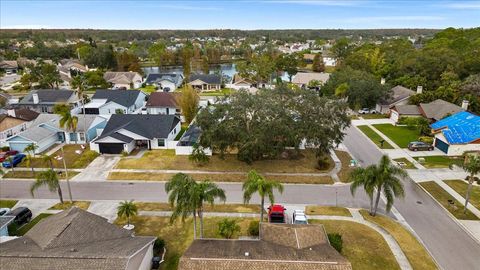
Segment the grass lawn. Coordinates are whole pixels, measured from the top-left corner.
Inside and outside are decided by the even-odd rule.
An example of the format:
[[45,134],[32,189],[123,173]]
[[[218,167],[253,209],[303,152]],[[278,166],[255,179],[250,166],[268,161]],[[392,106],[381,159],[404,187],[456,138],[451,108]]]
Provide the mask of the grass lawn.
[[[205,205],[204,210],[206,212],[210,212],[241,213],[260,213],[260,209],[261,209],[260,205],[248,204],[226,204],[218,203],[213,206]],[[169,203],[144,202],[134,202],[137,206],[139,211],[171,211],[172,209]]]
[[[74,151],[78,150],[82,150],[80,144],[69,144],[64,146],[65,160],[67,168],[84,168],[94,160],[99,154],[94,151],[90,151],[88,145],[86,148],[81,154],[78,154]],[[39,157],[33,159],[32,163],[34,168],[48,168],[51,166],[45,162]],[[64,169],[63,161],[59,160],[53,159],[53,165],[55,168]],[[52,157],[61,156],[61,150],[59,150],[51,155]],[[25,161],[18,165],[21,167],[27,167]]]
[[[157,169],[192,170],[215,171],[228,171],[247,172],[254,169],[260,172],[291,173],[310,173],[321,172],[315,168],[317,163],[314,152],[310,150],[301,150],[302,157],[294,160],[283,159],[271,160],[263,160],[257,161],[250,165],[238,160],[235,155],[229,154],[225,156],[225,159],[221,159],[217,154],[210,157],[210,162],[203,166],[198,166],[188,160],[188,156],[175,156],[175,150],[152,150],[146,152],[140,159],[121,159],[117,165],[116,169]],[[330,165],[326,171],[333,169],[333,162],[330,158]]]
[[[467,213],[464,215],[463,209],[463,205],[454,198],[446,191],[436,183],[432,181],[427,182],[423,182],[419,183],[422,187],[428,191],[436,200],[454,216],[458,219],[465,220],[478,220],[480,219],[467,209]],[[449,204],[448,200],[452,200],[454,202],[454,206]]]
[[[448,181],[443,181],[459,194],[464,198],[467,191],[468,184],[466,181],[462,180],[446,180]],[[480,187],[474,185],[471,190],[469,203],[470,203],[478,209],[480,209]]]
[[[165,261],[162,265],[162,269],[177,269],[179,260],[184,251],[186,250],[193,240],[193,223],[191,218],[186,219],[183,224],[180,219],[172,224],[169,221],[169,217],[156,217],[139,216],[132,218],[131,223],[135,225],[135,231],[136,235],[156,236],[165,240],[167,252],[165,257]],[[204,238],[221,238],[218,234],[218,222],[222,220],[222,217],[209,217],[204,219]],[[234,218],[241,227],[241,232],[234,237],[236,238],[240,235],[247,235],[247,229],[250,222],[256,219],[246,218]],[[121,219],[117,219],[114,224],[122,225],[126,224],[126,221]],[[197,219],[197,229],[199,229],[199,222]]]
[[180,131],[177,135],[174,140],[176,141],[180,140],[181,137],[188,128],[189,127],[182,126]]
[[370,140],[376,144],[377,146],[378,147],[382,149],[393,149],[393,148],[389,143],[385,141],[382,148],[380,141],[381,141],[384,139],[379,135],[372,129],[368,126],[367,125],[363,125],[361,126],[357,126],[366,136],[370,138]]
[[[53,206],[48,209],[50,210],[64,210],[68,209],[72,207],[72,203],[68,201],[64,201],[64,203],[58,203]],[[89,208],[90,204],[90,202],[88,201],[73,201],[73,206],[77,207],[81,209],[86,210]]]
[[365,119],[384,119],[389,117],[385,114],[381,114],[375,113],[377,114],[363,114],[359,116]]
[[392,159],[394,160],[392,161],[399,162],[405,163],[405,166],[402,166],[402,168],[407,169],[416,169],[416,168],[413,163],[411,163],[408,159],[404,158],[400,158],[396,159]]
[[342,216],[346,216],[351,217],[351,215],[350,211],[346,208],[341,207],[325,206],[320,206],[310,205],[305,207],[305,213],[308,215],[321,215]]
[[[135,180],[144,181],[167,181],[171,179],[175,174],[163,173],[148,173],[126,172],[110,172],[107,178],[109,180],[126,180],[137,181]],[[283,183],[297,183],[320,184],[332,184],[334,183],[330,176],[267,176],[267,178],[276,180]],[[207,179],[217,182],[244,182],[247,178],[246,174],[190,174],[194,179],[199,181]]]
[[199,95],[202,96],[222,96],[226,95],[231,94],[233,90],[228,88],[223,88],[223,89],[216,91],[210,91],[200,92]]
[[463,162],[463,158],[461,157],[438,156],[437,156],[426,156],[422,157],[415,157],[415,158],[418,162],[420,158],[424,158],[425,162],[420,162],[421,164],[427,168],[447,168],[451,165],[449,164],[454,164],[460,166]]
[[377,214],[375,217],[369,215],[368,211],[364,210],[360,210],[360,212],[365,219],[380,226],[393,236],[406,256],[412,266],[413,270],[431,270],[438,269],[432,258],[422,244],[406,229],[402,225],[391,219],[385,216]]
[[349,182],[349,177],[350,173],[354,170],[354,167],[350,167],[350,161],[353,159],[348,152],[344,151],[335,150],[336,156],[340,159],[342,166],[340,170],[337,174],[340,180],[340,181],[345,183]]
[[16,204],[19,201],[15,200],[0,200],[0,208],[13,208]]
[[[31,171],[16,171],[14,172],[10,171],[3,175],[3,178],[9,178],[13,179],[17,178],[22,179],[29,178],[34,179],[36,176],[38,172],[36,171],[33,175]],[[69,179],[70,179],[80,173],[78,172],[72,171],[68,171],[68,173]],[[57,171],[59,172],[58,176],[60,180],[64,180],[65,176],[63,171]]]
[[417,129],[410,129],[405,126],[396,126],[389,124],[377,124],[373,126],[381,132],[388,137],[400,147],[402,148],[406,148],[410,142],[414,141],[418,141],[418,139],[421,135]]
[[389,247],[381,235],[377,232],[365,225],[349,221],[325,220],[309,220],[310,223],[315,224],[323,224],[327,233],[338,233],[342,235],[343,245],[342,255],[351,262],[353,269],[358,270],[389,269],[390,270],[400,269],[398,264]]
[[53,214],[44,213],[42,213],[33,219],[28,223],[18,228],[17,228],[15,224],[11,224],[9,227],[9,234],[12,236],[22,236],[26,233],[35,225],[41,220]]
[[147,86],[139,88],[136,90],[140,90],[148,94],[150,94],[157,91],[156,87],[152,85],[147,85]]

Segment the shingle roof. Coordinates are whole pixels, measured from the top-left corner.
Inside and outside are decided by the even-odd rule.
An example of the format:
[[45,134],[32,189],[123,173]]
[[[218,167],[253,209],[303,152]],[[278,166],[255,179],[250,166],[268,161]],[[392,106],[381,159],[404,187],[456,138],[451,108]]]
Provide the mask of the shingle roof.
[[221,76],[216,74],[192,74],[189,78],[188,82],[192,82],[196,80],[200,80],[208,84],[221,84]]
[[292,81],[292,83],[297,84],[307,84],[311,81],[313,80],[317,80],[324,83],[327,82],[330,76],[330,74],[328,73],[308,73],[298,72],[294,77]]
[[473,142],[480,139],[480,116],[475,115],[471,113],[463,111],[443,119],[436,122],[431,125],[432,129],[441,131],[450,144],[464,144],[468,143]]
[[103,76],[106,81],[111,83],[126,84],[133,83],[134,78],[137,77],[141,78],[140,74],[136,72],[115,72],[107,71],[109,72],[105,72],[104,76]]
[[37,118],[39,114],[38,112],[25,108],[20,108],[18,109],[14,109],[15,117],[28,121],[31,121]]
[[386,105],[390,105],[394,104],[399,101],[403,100],[413,95],[415,95],[416,92],[412,90],[399,85],[398,85],[389,90],[391,91],[390,96],[386,99],[380,100],[379,104]]
[[397,105],[393,107],[393,110],[397,111],[400,115],[421,115],[420,111],[417,105]]
[[177,101],[177,95],[173,93],[167,92],[153,92],[149,97],[147,103],[146,102],[146,107],[171,107],[178,108]]
[[0,61],[0,68],[18,68],[18,64],[17,61],[13,61],[5,60],[4,61]]
[[0,231],[4,227],[8,225],[13,221],[15,217],[13,216],[0,216]]
[[22,237],[0,244],[0,259],[2,266],[12,270],[23,269],[125,269],[129,258],[134,254],[154,241],[156,237],[134,237],[131,232],[120,228],[115,225],[108,223],[106,219],[75,207],[42,220]]
[[183,80],[183,76],[181,74],[171,73],[151,73],[147,75],[146,82],[148,84],[152,84],[158,82],[159,82],[162,80],[167,80],[177,85],[178,84]]
[[98,89],[100,90],[96,90],[95,94],[93,95],[91,99],[106,99],[108,103],[109,102],[114,102],[120,105],[127,107],[134,105],[137,99],[141,92],[142,91],[136,90],[106,90]]
[[[42,124],[45,124],[61,130],[65,130],[65,126],[64,128],[60,127],[60,123],[59,122],[61,117],[59,115],[53,114],[40,114],[32,124],[32,126],[38,126]],[[90,126],[98,116],[99,115],[85,115],[81,114],[76,116],[78,119],[77,125],[76,132],[83,132],[87,131]],[[86,129],[85,127],[86,124]]]
[[169,134],[176,126],[180,121],[179,117],[172,115],[164,115],[120,114],[113,114],[111,117],[101,135],[97,138],[100,139],[110,136],[118,136],[114,138],[127,142],[129,142],[133,139],[117,132],[124,129],[149,139],[160,138],[167,138]]
[[442,99],[438,99],[434,101],[429,103],[422,103],[419,105],[421,109],[421,110],[426,118],[437,120],[437,121],[443,118],[449,114],[453,114],[462,111],[462,108],[459,106],[443,100]]
[[75,95],[74,91],[70,90],[50,89],[43,89],[41,90],[33,90],[28,93],[20,102],[19,100],[19,104],[34,104],[33,101],[33,94],[37,92],[39,99],[39,103],[48,104],[53,104],[57,103],[66,102],[74,95]]
[[17,135],[11,137],[6,140],[8,141],[17,136],[19,136],[24,138],[33,142],[39,142],[44,139],[49,137],[57,133],[58,132],[49,129],[37,126],[34,126],[29,128],[25,131]]

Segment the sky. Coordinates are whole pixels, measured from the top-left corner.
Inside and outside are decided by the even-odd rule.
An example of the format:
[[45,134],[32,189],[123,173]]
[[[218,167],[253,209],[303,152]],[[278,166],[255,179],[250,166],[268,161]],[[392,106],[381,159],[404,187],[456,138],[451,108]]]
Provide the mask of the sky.
[[435,28],[458,27],[468,28],[480,26],[480,1],[424,1],[336,0],[288,0],[188,1],[131,1],[127,0],[113,1],[91,0],[50,1],[0,0],[0,28],[58,29],[79,28],[104,29],[279,29],[362,29],[389,28]]

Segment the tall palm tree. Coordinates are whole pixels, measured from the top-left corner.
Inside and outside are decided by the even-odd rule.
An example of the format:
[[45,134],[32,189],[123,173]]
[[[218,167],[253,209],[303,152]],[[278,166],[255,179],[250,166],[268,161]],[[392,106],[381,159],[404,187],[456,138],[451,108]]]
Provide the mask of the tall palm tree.
[[35,150],[39,147],[37,145],[32,143],[33,144],[29,144],[26,148],[25,146],[24,150],[27,154],[26,160],[27,166],[31,167],[32,175],[35,175],[33,164],[33,161],[32,163],[35,154]]
[[117,215],[120,217],[126,217],[128,226],[130,226],[130,218],[135,216],[138,214],[138,210],[136,205],[133,200],[128,201],[124,200],[126,201],[121,202],[117,209]]
[[373,214],[373,197],[376,185],[376,180],[375,176],[376,166],[372,165],[365,168],[359,167],[353,170],[350,175],[349,179],[352,183],[350,187],[350,190],[353,196],[359,187],[363,187],[363,188],[370,200],[370,214]]
[[219,188],[217,184],[213,183],[208,180],[206,180],[199,183],[196,183],[193,185],[191,197],[196,208],[200,221],[200,238],[203,238],[203,221],[204,203],[208,203],[213,206],[216,198],[224,202],[226,201],[226,197],[224,189]]
[[44,164],[48,164],[52,170],[54,170],[53,161],[53,157],[49,155],[43,154],[41,156],[42,161]]
[[82,105],[82,107],[84,127],[85,131],[87,129],[86,125],[85,110],[85,104],[84,91],[86,90],[87,86],[87,84],[85,76],[82,74],[75,76],[72,81],[72,86],[76,88],[76,92],[79,99],[81,99]]
[[464,213],[466,213],[468,204],[469,203],[471,190],[475,179],[475,176],[479,174],[480,172],[480,156],[476,155],[465,155],[464,162],[461,166],[465,172],[469,173],[469,176],[467,177],[468,181],[468,185],[465,197]]
[[196,239],[196,224],[197,208],[193,199],[192,201],[192,194],[196,184],[195,180],[187,174],[177,173],[165,184],[165,190],[168,194],[168,200],[171,206],[174,207],[170,220],[172,222],[181,216],[183,222],[187,216],[193,215],[194,235],[194,239]]
[[267,196],[271,204],[275,203],[274,202],[274,189],[278,190],[281,193],[283,193],[283,185],[276,181],[268,180],[254,170],[251,170],[248,174],[247,181],[243,185],[242,189],[244,193],[243,198],[244,196],[244,202],[247,203],[251,200],[253,194],[258,192],[261,199],[261,205],[260,222],[263,222],[263,217],[265,196]]
[[[56,105],[54,109],[54,112],[60,116],[59,124],[61,128],[65,128],[73,133],[77,132],[76,131],[78,122],[78,117],[71,114],[70,108],[62,104],[60,105]],[[77,137],[75,133],[75,143],[77,141]]]
[[60,182],[57,176],[56,172],[51,169],[48,169],[50,170],[39,172],[37,175],[36,180],[31,186],[30,191],[33,197],[34,195],[34,191],[38,189],[40,187],[46,185],[51,192],[53,192],[57,191],[59,196],[60,201],[62,204],[64,203],[63,198],[62,191],[60,186]]
[[13,157],[11,156],[9,156],[6,158],[7,160],[11,165],[11,167],[10,167],[12,171],[12,175],[15,175],[15,170],[13,164]]

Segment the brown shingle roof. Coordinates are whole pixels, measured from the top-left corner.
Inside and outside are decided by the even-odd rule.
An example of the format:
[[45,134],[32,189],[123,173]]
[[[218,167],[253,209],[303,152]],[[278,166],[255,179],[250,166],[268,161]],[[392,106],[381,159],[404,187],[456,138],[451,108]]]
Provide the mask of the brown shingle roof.
[[153,92],[149,97],[147,102],[146,105],[148,107],[170,107],[179,108],[178,104],[177,106],[177,101],[178,95],[168,92]]

